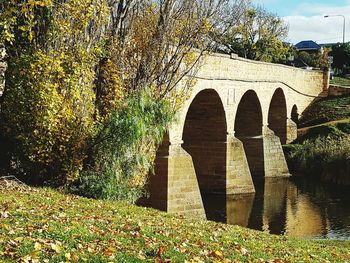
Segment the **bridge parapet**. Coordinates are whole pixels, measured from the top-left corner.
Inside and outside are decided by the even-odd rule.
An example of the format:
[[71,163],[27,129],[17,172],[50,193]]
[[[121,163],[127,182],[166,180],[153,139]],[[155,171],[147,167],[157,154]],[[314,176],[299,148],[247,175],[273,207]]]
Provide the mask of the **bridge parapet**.
[[204,57],[202,61],[202,65],[196,76],[199,78],[219,80],[230,80],[252,82],[273,82],[285,84],[299,92],[314,96],[318,96],[322,92],[328,89],[328,72],[319,70],[307,70],[279,64],[255,61],[238,57],[221,54],[212,54]]

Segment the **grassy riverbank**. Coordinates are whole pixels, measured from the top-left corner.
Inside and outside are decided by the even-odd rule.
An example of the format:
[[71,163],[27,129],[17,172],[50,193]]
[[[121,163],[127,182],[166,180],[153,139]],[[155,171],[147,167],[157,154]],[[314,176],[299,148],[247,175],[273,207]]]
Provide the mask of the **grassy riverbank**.
[[303,114],[300,120],[300,127],[305,127],[309,126],[316,125],[332,121],[348,119],[350,120],[350,96],[346,96],[342,97],[332,97],[324,98],[312,104]]
[[342,86],[350,86],[350,78],[348,77],[346,78],[337,76],[335,77],[331,80],[330,79],[330,84],[332,84]]
[[309,176],[316,176],[324,181],[350,185],[350,96],[345,97],[337,97],[325,98],[311,105],[300,120],[302,128],[298,129],[299,137],[293,144],[284,147],[288,163],[292,172],[302,174]]
[[170,215],[150,209],[127,205],[116,202],[94,200],[63,194],[47,189],[23,191],[1,190],[0,197],[1,208],[0,235],[0,262],[145,262],[222,262],[348,262],[350,258],[350,242],[344,241],[312,241],[292,239],[281,236],[270,235],[236,226],[230,226],[207,221],[190,220]]

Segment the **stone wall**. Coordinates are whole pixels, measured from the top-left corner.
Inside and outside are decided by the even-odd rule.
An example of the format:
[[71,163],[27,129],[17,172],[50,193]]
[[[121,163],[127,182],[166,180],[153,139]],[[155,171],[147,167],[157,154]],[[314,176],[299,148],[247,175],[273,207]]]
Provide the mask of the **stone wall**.
[[6,54],[5,49],[0,43],[0,98],[2,95],[4,90],[5,80],[5,73],[7,66],[7,65],[5,61]]

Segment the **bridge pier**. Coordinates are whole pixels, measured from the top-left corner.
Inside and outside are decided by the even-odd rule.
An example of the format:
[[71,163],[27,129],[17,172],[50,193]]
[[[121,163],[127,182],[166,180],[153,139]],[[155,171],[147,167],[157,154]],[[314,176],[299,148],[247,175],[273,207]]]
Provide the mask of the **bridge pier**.
[[255,191],[253,182],[245,152],[242,142],[237,138],[232,135],[227,135],[227,155],[226,188],[226,194],[254,193]]
[[201,218],[205,219],[206,217],[205,213],[195,169],[193,163],[192,157],[182,148],[181,144],[176,144],[171,146],[170,144],[168,160],[168,181],[167,204],[167,211],[171,213],[179,213],[184,215],[188,215],[192,217]]
[[[203,201],[202,194],[213,193],[218,193],[221,195],[227,195],[247,193],[254,193],[255,190],[242,142],[232,135],[227,135],[227,141],[219,144],[225,143],[226,167],[225,171],[219,171],[225,173],[226,177],[224,189],[219,189],[214,183],[210,189],[210,182],[214,182],[216,176],[214,166],[217,156],[221,151],[215,151],[215,145],[196,145],[192,144],[183,146],[182,142],[174,143],[170,144],[168,140],[161,145],[158,150],[155,162],[155,175],[150,175],[149,181],[147,188],[150,194],[149,198],[144,198],[138,202],[142,205],[150,206],[171,213],[178,213],[187,216],[206,219],[206,209],[209,209]],[[212,177],[205,180],[201,187],[201,176]],[[202,168],[206,172],[210,171],[214,174],[198,174],[203,172]],[[224,179],[219,176],[218,180]],[[226,204],[215,204],[218,206]],[[193,156],[198,153],[200,156]]]
[[193,162],[191,155],[182,148],[182,143],[176,143],[172,144],[166,139],[158,149],[155,161],[155,174],[150,175],[146,189],[150,195],[139,200],[139,205],[147,206],[171,213],[176,213],[188,216],[202,219],[206,219],[205,212]]
[[290,175],[286,160],[283,151],[281,143],[280,138],[274,134],[274,133],[267,125],[263,125],[263,141],[264,163],[264,167],[265,177],[289,177]]
[[[254,193],[255,190],[251,174],[252,164],[252,159],[248,165],[246,152],[250,144],[246,142],[243,146],[243,142],[232,134],[228,134],[226,142],[206,144],[205,142],[196,144],[193,142],[184,146],[182,141],[170,143],[168,137],[158,149],[155,164],[155,175],[151,175],[148,186],[150,197],[142,200],[139,204],[150,206],[171,213],[178,213],[187,216],[206,219],[206,209],[210,209],[210,204],[207,208],[201,195],[212,192],[219,192],[225,195],[243,194]],[[263,133],[261,137],[251,139],[262,141],[263,147],[263,160],[265,177],[285,177],[290,176],[286,161],[283,152],[280,140],[268,126],[264,125],[262,129]],[[210,182],[214,182],[215,178],[220,181],[223,180],[221,173],[224,173],[226,180],[225,189],[219,189],[215,183],[210,189]],[[220,157],[220,153],[226,158],[225,170],[221,171],[222,167],[215,167],[216,159]],[[228,220],[239,220],[231,218],[233,208],[226,205]],[[225,145],[226,153],[222,153],[222,144]],[[201,176],[207,177],[203,184]]]

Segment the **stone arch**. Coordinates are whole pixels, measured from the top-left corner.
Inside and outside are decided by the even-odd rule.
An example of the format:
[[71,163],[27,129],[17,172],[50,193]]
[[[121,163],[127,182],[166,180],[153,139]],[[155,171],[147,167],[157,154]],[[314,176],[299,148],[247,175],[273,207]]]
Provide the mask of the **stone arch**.
[[227,129],[226,117],[224,107],[218,93],[212,89],[205,89],[198,93],[190,104],[186,116],[182,137],[183,142],[182,147],[191,155],[195,170],[205,210],[207,215],[211,205],[205,202],[205,195],[211,193],[226,193],[226,151]]
[[282,144],[286,144],[287,134],[287,106],[285,96],[283,90],[279,87],[274,93],[271,100],[268,113],[268,121],[269,127],[275,134],[275,135],[279,137]]
[[253,177],[259,177],[264,175],[264,163],[263,140],[262,132],[263,120],[263,116],[262,111],[261,104],[257,95],[255,91],[249,89],[242,97],[238,105],[235,120],[235,137],[242,141],[247,159],[250,171]]
[[298,110],[298,108],[296,104],[294,104],[291,111],[291,119],[294,123],[298,124],[299,115]]

